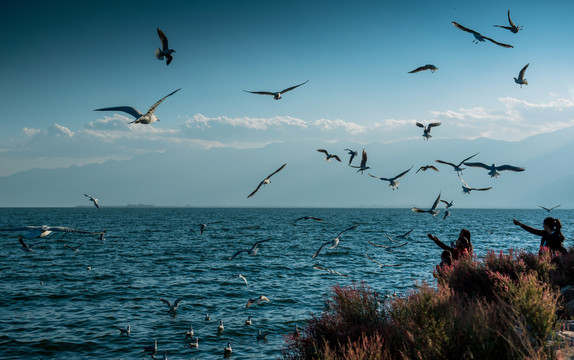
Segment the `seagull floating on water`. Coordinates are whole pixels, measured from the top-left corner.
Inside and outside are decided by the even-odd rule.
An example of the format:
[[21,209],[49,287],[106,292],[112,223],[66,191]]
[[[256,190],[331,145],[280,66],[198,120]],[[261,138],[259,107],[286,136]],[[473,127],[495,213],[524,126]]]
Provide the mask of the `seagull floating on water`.
[[160,120],[154,113],[157,107],[168,97],[182,89],[180,88],[167,95],[162,98],[149,108],[149,109],[144,115],[139,111],[133,107],[129,106],[122,106],[103,108],[93,110],[96,111],[119,111],[124,112],[134,117],[136,119],[129,123],[146,124],[150,124]]
[[22,237],[30,239],[37,238],[42,238],[49,235],[54,232],[79,233],[86,234],[99,235],[103,235],[106,231],[100,232],[94,232],[75,229],[67,227],[55,227],[43,225],[41,226],[27,226],[21,227],[0,229],[0,231],[28,231],[27,233],[21,234]]
[[211,319],[209,315],[207,313],[205,316],[205,321],[210,321]]
[[476,38],[472,41],[477,44],[480,42],[485,42],[483,41],[487,40],[493,43],[502,47],[509,48],[513,48],[513,46],[511,45],[498,42],[475,31],[471,29],[465,27],[455,22],[452,22],[453,25],[459,29],[469,33],[473,34],[474,38]]
[[340,240],[340,236],[347,231],[352,230],[358,227],[360,225],[358,224],[355,225],[350,227],[342,231],[338,234],[334,240],[330,241],[327,242],[322,245],[321,246],[313,256],[312,258],[316,258],[324,247],[328,245],[330,245],[330,249],[338,248]]
[[456,171],[458,173],[462,173],[462,169],[463,170],[465,169],[461,167],[465,162],[477,155],[479,154],[477,153],[473,155],[461,161],[461,162],[456,165],[452,163],[441,160],[435,160],[435,162],[444,164],[452,166],[455,172]]
[[115,327],[120,331],[120,335],[130,335],[131,333],[131,326],[129,325],[124,329],[119,327]]
[[518,26],[514,24],[510,17],[510,10],[508,10],[507,16],[508,14],[508,19],[510,26],[494,25],[494,27],[498,27],[506,29],[510,31],[515,34],[524,27],[522,26]]
[[185,339],[192,339],[194,335],[194,332],[193,327],[191,324],[189,330],[185,332]]
[[423,171],[424,172],[430,169],[431,170],[435,170],[433,171],[439,172],[439,171],[435,166],[431,165],[424,165],[426,166],[422,166],[415,172],[418,173],[419,171]]
[[430,134],[432,127],[436,127],[441,125],[441,122],[436,122],[430,123],[425,127],[422,123],[416,122],[416,126],[423,128],[423,134],[422,136],[427,140],[432,137]]
[[439,193],[438,197],[437,198],[430,209],[428,210],[423,210],[416,207],[413,207],[411,210],[418,213],[430,213],[433,217],[437,215],[440,211],[438,210],[437,209],[440,199],[441,194]]
[[164,302],[169,308],[169,312],[175,312],[178,308],[180,303],[183,298],[184,297],[181,297],[176,300],[175,300],[173,304],[167,300],[163,298],[160,298],[160,301]]
[[258,341],[263,340],[267,340],[267,338],[269,334],[268,332],[264,334],[263,335],[260,329],[258,331],[257,337],[256,335]]
[[351,156],[350,157],[348,165],[350,166],[353,160],[358,154],[358,152],[350,149],[343,149],[349,153],[347,154]]
[[174,50],[169,48],[168,41],[167,37],[166,36],[161,29],[157,28],[157,32],[159,36],[162,46],[161,48],[158,47],[155,52],[155,55],[158,60],[162,60],[166,59],[166,65],[168,65],[172,62],[173,58],[171,54],[176,51]]
[[230,343],[229,341],[227,345],[224,349],[224,355],[225,357],[229,357],[232,353],[231,341]]
[[99,210],[100,209],[98,199],[95,198],[87,194],[84,194],[84,196],[88,197],[90,201],[92,201],[97,209]]
[[350,167],[357,168],[358,168],[357,172],[361,172],[362,175],[364,171],[368,169],[370,169],[370,167],[366,166],[367,160],[367,153],[365,149],[363,149],[362,153],[362,157],[361,161],[360,166],[352,166]]
[[384,178],[375,176],[369,173],[368,175],[374,178],[389,182],[389,187],[393,188],[391,189],[393,190],[398,189],[399,183],[401,182],[397,181],[397,180],[404,176],[407,173],[412,169],[412,165],[409,169],[391,178]]
[[317,149],[317,151],[325,154],[325,159],[326,161],[330,161],[331,158],[333,158],[338,161],[341,162],[341,160],[338,155],[336,155],[328,153],[328,151],[324,149]]
[[490,165],[490,166],[480,162],[468,162],[470,163],[465,162],[464,165],[471,167],[479,167],[490,171],[488,173],[492,178],[496,178],[501,174],[497,171],[509,171],[520,172],[525,171],[525,168],[508,165],[505,165],[497,166],[494,164]]
[[223,320],[220,320],[220,322],[218,326],[218,333],[222,333],[224,331]]
[[230,260],[232,260],[241,253],[245,252],[249,254],[250,255],[255,256],[257,253],[259,244],[272,240],[271,237],[270,239],[262,240],[254,243],[250,249],[246,249],[240,250],[233,254],[229,259]]
[[278,92],[258,91],[249,91],[243,90],[243,91],[254,94],[264,95],[268,95],[273,96],[274,100],[279,100],[282,98],[281,95],[307,83],[308,83],[309,79],[303,83],[290,87]]
[[249,319],[245,320],[245,325],[250,326],[252,325],[252,316],[248,316],[248,318]]
[[148,352],[148,354],[153,356],[154,355],[157,353],[157,340],[154,340],[154,344],[149,346],[143,346],[144,352]]
[[459,173],[458,176],[463,183],[462,187],[463,189],[463,194],[469,194],[472,190],[479,191],[487,191],[492,189],[492,187],[482,188],[473,188],[468,185],[460,175]]
[[529,65],[529,63],[523,67],[519,73],[519,74],[518,78],[514,78],[515,83],[519,84],[522,89],[522,85],[528,85],[527,79],[525,77],[524,79],[525,72]]
[[408,72],[409,73],[416,73],[421,71],[430,70],[432,74],[433,73],[438,69],[437,67],[431,64],[427,64],[423,66],[421,66],[413,70]]
[[560,207],[561,205],[560,203],[559,205],[549,208],[542,206],[538,206],[541,208],[547,211],[548,212],[550,212],[556,208]]
[[79,248],[80,248],[86,243],[83,243],[75,247],[71,246],[67,244],[65,244],[65,248],[66,247],[72,250],[72,251],[79,252]]
[[198,339],[196,336],[195,341],[196,342],[189,342],[188,345],[190,348],[198,348]]
[[257,187],[247,198],[249,198],[251,197],[263,186],[270,183],[270,178],[277,173],[283,169],[286,165],[286,163],[285,163],[278,169],[269,175],[262,181],[261,181]]
[[249,299],[246,305],[246,308],[250,307],[250,306],[258,304],[263,301],[269,302],[270,301],[266,296],[262,295],[261,295],[257,298],[253,299]]
[[323,220],[323,219],[311,216],[303,216],[293,221],[291,224],[295,225],[298,222],[302,220],[313,220],[322,222]]

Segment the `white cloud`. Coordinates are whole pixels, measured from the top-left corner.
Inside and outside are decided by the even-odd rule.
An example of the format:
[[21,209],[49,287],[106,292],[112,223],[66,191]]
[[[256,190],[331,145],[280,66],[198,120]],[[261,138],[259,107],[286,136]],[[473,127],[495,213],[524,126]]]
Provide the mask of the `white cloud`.
[[188,120],[185,121],[184,126],[188,128],[211,128],[211,123],[216,123],[229,125],[233,127],[242,127],[257,130],[267,130],[273,127],[293,126],[303,128],[307,128],[308,124],[303,120],[288,116],[278,116],[270,118],[252,118],[248,117],[234,118],[223,116],[212,118],[207,117],[201,114],[197,114],[192,117],[188,117]]
[[332,120],[324,119],[320,119],[313,122],[313,125],[318,128],[323,130],[330,131],[338,129],[342,129],[347,132],[354,135],[360,134],[365,132],[367,128],[364,126],[351,122],[346,122],[340,119]]
[[41,132],[41,130],[39,129],[29,128],[25,127],[22,129],[25,134],[30,137],[35,135]]

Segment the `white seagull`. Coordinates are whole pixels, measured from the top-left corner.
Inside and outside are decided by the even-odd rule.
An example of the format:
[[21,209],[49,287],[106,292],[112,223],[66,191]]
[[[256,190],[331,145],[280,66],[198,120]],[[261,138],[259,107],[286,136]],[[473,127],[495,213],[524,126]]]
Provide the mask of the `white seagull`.
[[163,298],[160,298],[160,301],[164,302],[169,308],[169,312],[173,312],[177,310],[181,301],[184,298],[182,297],[181,297],[176,300],[175,300],[173,304],[169,301]]
[[116,326],[116,328],[120,331],[120,335],[130,335],[131,333],[131,326],[129,325],[124,329]]
[[245,325],[250,326],[252,325],[252,316],[248,316],[248,318],[249,319],[245,320]]
[[87,194],[84,194],[84,196],[88,197],[90,201],[92,201],[97,209],[99,210],[100,209],[98,199],[95,198]]
[[458,176],[463,183],[462,187],[463,189],[463,194],[469,194],[472,190],[479,191],[487,191],[491,189],[492,189],[492,187],[484,188],[473,188],[468,185],[460,175],[459,173]]
[[168,40],[166,36],[161,29],[157,28],[157,32],[159,36],[162,46],[161,48],[158,47],[155,52],[155,55],[157,59],[161,61],[162,60],[166,59],[166,65],[168,65],[172,62],[173,58],[171,54],[176,51],[172,49],[170,49],[168,44]]
[[479,167],[490,171],[488,173],[492,178],[496,178],[501,174],[497,171],[509,171],[520,172],[525,171],[525,168],[508,165],[505,165],[497,166],[494,164],[490,165],[490,166],[480,162],[472,162],[466,163],[465,161],[464,165],[471,167]]
[[538,206],[541,208],[547,211],[548,212],[550,212],[556,208],[560,207],[561,205],[560,203],[559,205],[549,208],[542,206]]
[[355,225],[350,227],[342,231],[338,234],[334,240],[330,241],[327,242],[322,245],[312,257],[312,258],[316,258],[324,247],[328,245],[330,245],[329,249],[333,249],[338,247],[340,242],[340,237],[344,232],[355,229],[360,225],[358,224]]
[[449,211],[445,209],[445,213],[443,219],[444,220],[451,214],[450,211]]
[[423,134],[422,136],[427,140],[432,137],[430,134],[432,127],[436,127],[441,125],[441,122],[437,122],[429,123],[425,128],[425,125],[421,123],[417,122],[416,121],[416,126],[423,128]]
[[150,124],[160,120],[154,113],[157,107],[168,97],[182,89],[180,88],[165,96],[150,107],[148,111],[144,115],[139,111],[133,107],[129,106],[122,106],[103,108],[93,110],[96,111],[121,111],[127,113],[136,119],[129,123]]
[[220,320],[220,322],[218,326],[218,332],[219,334],[223,332],[224,331],[223,320]]
[[458,173],[462,173],[462,169],[463,170],[465,169],[461,167],[465,162],[477,155],[479,154],[477,153],[463,160],[459,163],[455,165],[455,164],[441,160],[435,160],[435,162],[452,166],[455,172],[456,171]]
[[238,251],[232,255],[229,259],[230,260],[232,260],[241,253],[245,252],[249,254],[250,255],[255,256],[257,253],[259,244],[272,240],[271,238],[269,239],[263,240],[255,242],[250,249],[243,249]]
[[85,234],[100,235],[102,236],[105,232],[93,232],[75,229],[67,227],[55,227],[43,225],[41,226],[27,226],[14,228],[10,228],[0,229],[0,231],[29,231],[21,235],[22,237],[30,239],[37,238],[41,238],[49,235],[54,232],[79,233]]
[[250,307],[250,306],[258,304],[263,301],[269,302],[270,301],[266,296],[262,295],[261,295],[257,298],[253,299],[249,299],[246,305],[246,308]]
[[377,264],[380,268],[387,267],[397,267],[403,265],[401,264],[383,264],[376,260],[371,257],[365,252],[366,253],[364,253],[366,257]]
[[411,210],[418,213],[430,213],[433,217],[437,215],[440,211],[441,210],[437,210],[437,209],[440,199],[441,194],[439,192],[439,194],[437,198],[430,209],[428,210],[423,210],[416,207],[413,207]]
[[330,161],[331,158],[333,158],[338,161],[341,162],[341,160],[338,155],[336,155],[328,153],[328,151],[324,149],[317,149],[317,151],[325,154],[325,159],[326,161]]
[[350,149],[343,149],[349,153],[347,154],[351,156],[350,157],[348,165],[350,166],[352,162],[352,161],[358,154],[358,152]]
[[189,330],[185,332],[185,339],[189,339],[187,338],[191,339],[189,340],[193,339],[194,333],[193,327],[191,324]]
[[515,83],[519,84],[521,88],[522,86],[523,85],[528,85],[527,79],[525,77],[524,79],[525,72],[529,65],[529,63],[523,67],[519,73],[519,74],[518,78],[514,78]]
[[350,167],[357,168],[358,168],[357,172],[361,172],[362,175],[364,171],[368,169],[370,169],[370,167],[366,166],[367,160],[367,153],[365,149],[363,149],[362,153],[362,157],[361,161],[360,166],[352,166]]
[[225,357],[229,357],[232,353],[231,341],[230,343],[229,341],[227,345],[224,349],[224,355]]
[[198,348],[198,339],[196,336],[195,341],[196,342],[189,342],[188,345],[190,348]]
[[148,354],[153,356],[154,355],[157,353],[157,340],[154,340],[154,344],[150,346],[143,346],[144,352],[148,352]]
[[408,72],[409,73],[416,73],[421,71],[430,70],[432,74],[433,73],[438,69],[437,67],[431,64],[427,64],[423,66],[421,66],[413,70]]
[[348,275],[344,275],[335,270],[323,267],[316,265],[312,267],[317,270],[320,270],[328,272],[332,274],[336,274],[340,276],[347,277],[348,277]]
[[397,181],[397,180],[404,176],[407,173],[412,169],[412,165],[409,169],[391,178],[384,178],[375,176],[369,173],[367,174],[370,176],[384,181],[388,181],[389,183],[389,187],[393,188],[391,189],[393,190],[398,189],[399,183],[401,182]]
[[247,198],[249,198],[251,197],[263,186],[270,183],[270,178],[275,174],[282,170],[286,165],[286,163],[285,163],[278,169],[269,175],[262,181],[261,181],[257,187]]
[[239,275],[233,275],[227,278],[228,279],[233,278],[237,278],[242,279],[245,283],[247,287],[248,285],[247,279],[241,274],[237,274]]
[[471,29],[465,27],[455,22],[452,22],[453,25],[459,29],[469,33],[473,34],[474,38],[476,39],[472,41],[477,44],[480,42],[485,42],[483,41],[487,40],[493,43],[502,47],[509,48],[513,48],[513,46],[511,45],[506,44],[498,42],[479,33]]
[[243,90],[243,91],[254,94],[264,95],[268,95],[273,96],[274,100],[278,100],[282,98],[281,95],[294,89],[307,83],[310,80],[308,80],[303,83],[290,87],[278,92],[258,91],[249,91]]
[[508,19],[510,26],[494,25],[494,27],[498,27],[506,29],[516,34],[517,32],[523,28],[522,26],[518,26],[514,24],[510,17],[510,10],[508,10],[507,16],[508,14]]

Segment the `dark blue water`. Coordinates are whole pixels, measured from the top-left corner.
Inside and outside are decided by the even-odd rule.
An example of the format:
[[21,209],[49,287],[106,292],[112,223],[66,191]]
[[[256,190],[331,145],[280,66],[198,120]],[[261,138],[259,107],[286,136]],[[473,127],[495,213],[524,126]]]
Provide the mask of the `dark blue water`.
[[[105,242],[89,235],[54,233],[42,240],[32,253],[23,252],[17,240],[17,233],[0,232],[4,252],[0,264],[0,343],[3,359],[142,359],[149,358],[141,348],[158,340],[158,358],[167,350],[169,359],[202,359],[221,358],[228,340],[232,342],[232,359],[269,359],[280,355],[284,334],[292,332],[295,324],[302,325],[311,312],[319,313],[324,305],[323,300],[333,285],[363,281],[382,293],[401,292],[411,288],[415,282],[433,281],[432,270],[439,261],[441,250],[425,236],[430,231],[447,243],[454,240],[462,227],[470,229],[475,250],[481,256],[489,249],[505,250],[511,247],[537,251],[539,239],[514,226],[512,217],[538,228],[548,214],[542,210],[479,210],[451,209],[452,215],[443,222],[442,214],[434,218],[427,214],[417,214],[407,209],[266,209],[102,208],[99,212],[94,208],[0,209],[1,228],[29,225],[65,226],[94,231],[109,228]],[[405,232],[414,227],[408,245],[389,252],[368,243],[390,245],[383,232],[393,235]],[[572,245],[574,210],[556,210],[549,214],[562,219],[568,247]],[[326,246],[316,260],[311,257],[322,243],[332,240],[340,231],[354,224],[360,224],[358,228],[343,235],[338,249],[329,250]],[[235,252],[267,237],[273,240],[261,245],[257,256],[240,255],[232,261],[227,260]],[[183,335],[191,323],[200,342],[198,349],[189,349]],[[170,315],[160,296],[172,301],[181,295],[183,299],[175,317]],[[305,221],[291,226],[291,221],[306,214],[324,218],[325,222]],[[364,252],[383,263],[404,265],[382,270],[364,256]],[[271,301],[246,308],[247,300],[264,294]],[[257,342],[255,335],[259,329],[270,334],[267,342]],[[121,336],[115,327],[131,325],[131,336]],[[346,277],[314,269],[314,264],[335,270]],[[84,244],[78,253],[70,250],[63,244],[77,245]],[[224,320],[225,331],[220,335],[217,331],[218,320]],[[241,279],[229,277],[240,273],[248,279],[248,287]],[[199,234],[199,222],[209,226],[203,235]],[[253,316],[253,326],[243,325],[248,316]],[[208,323],[204,319],[206,312],[213,318]]]

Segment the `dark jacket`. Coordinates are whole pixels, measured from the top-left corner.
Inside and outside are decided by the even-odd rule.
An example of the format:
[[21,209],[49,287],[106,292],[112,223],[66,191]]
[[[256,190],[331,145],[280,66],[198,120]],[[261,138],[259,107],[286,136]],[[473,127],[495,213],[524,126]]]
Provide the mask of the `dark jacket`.
[[445,245],[444,243],[437,238],[431,238],[436,244],[444,250],[451,252],[453,259],[454,260],[458,260],[463,256],[472,252],[472,248],[470,249],[458,249],[457,247],[453,247]]
[[543,229],[536,229],[531,227],[524,224],[520,224],[520,227],[528,232],[541,237],[540,247],[546,247],[553,251],[557,251],[566,254],[568,253],[562,244],[565,239],[561,232],[556,231],[549,233]]

